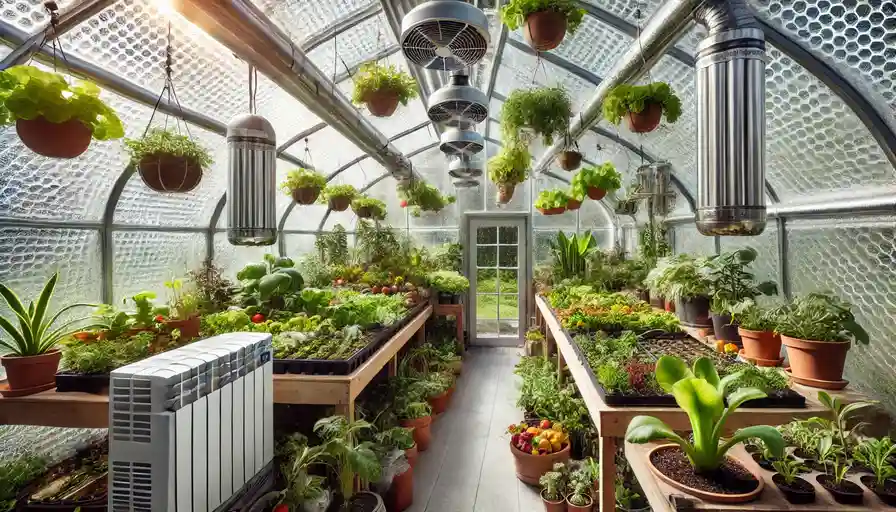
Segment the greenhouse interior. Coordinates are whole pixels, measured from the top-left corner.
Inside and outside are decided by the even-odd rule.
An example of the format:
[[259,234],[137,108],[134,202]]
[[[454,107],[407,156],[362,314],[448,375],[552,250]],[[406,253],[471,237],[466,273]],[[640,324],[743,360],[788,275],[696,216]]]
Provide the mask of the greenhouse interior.
[[0,511],[480,512],[886,510],[896,506],[896,446],[890,436],[896,402],[896,145],[896,3],[876,0],[5,0],[0,30]]

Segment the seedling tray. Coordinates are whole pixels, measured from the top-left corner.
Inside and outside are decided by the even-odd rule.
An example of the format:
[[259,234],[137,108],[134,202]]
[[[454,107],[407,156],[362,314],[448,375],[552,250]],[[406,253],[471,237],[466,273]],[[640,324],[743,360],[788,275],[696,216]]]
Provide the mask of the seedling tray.
[[83,487],[86,497],[71,499],[51,501],[30,501],[30,496],[38,491],[41,483],[48,483],[55,476],[68,475],[82,466],[82,460],[91,456],[101,458],[108,455],[108,444],[104,441],[79,452],[74,456],[52,467],[45,473],[38,477],[19,492],[17,499],[16,512],[73,512],[78,509],[82,512],[106,512],[108,502],[107,489],[108,476],[104,475],[96,479],[89,485]]
[[104,394],[108,391],[110,379],[109,374],[80,374],[68,372],[58,372],[55,377],[56,387],[56,392],[81,392],[93,394]]

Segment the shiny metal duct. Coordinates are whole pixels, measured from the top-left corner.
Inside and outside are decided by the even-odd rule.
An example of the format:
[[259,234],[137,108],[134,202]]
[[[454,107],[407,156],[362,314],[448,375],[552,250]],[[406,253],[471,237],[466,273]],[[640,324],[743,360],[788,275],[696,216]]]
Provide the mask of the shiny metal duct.
[[227,126],[228,164],[227,204],[228,223],[227,234],[229,242],[233,245],[248,246],[271,245],[275,243],[277,238],[276,193],[276,139],[273,127],[265,118],[251,114],[244,114],[233,118]]
[[764,230],[766,222],[765,187],[765,72],[766,52],[763,32],[756,25],[744,0],[711,1],[697,11],[696,18],[709,28],[709,35],[698,44],[696,68],[697,100],[698,183],[696,219],[697,228],[703,235],[758,235]]

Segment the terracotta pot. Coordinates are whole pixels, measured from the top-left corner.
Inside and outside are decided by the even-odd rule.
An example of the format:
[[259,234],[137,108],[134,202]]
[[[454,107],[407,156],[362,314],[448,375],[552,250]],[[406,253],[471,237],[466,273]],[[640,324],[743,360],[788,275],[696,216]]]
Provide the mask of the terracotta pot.
[[670,301],[663,298],[663,302],[664,306],[663,307],[664,311],[669,312],[675,313],[676,311],[676,307],[675,303]]
[[9,389],[13,392],[34,388],[36,393],[43,390],[38,388],[55,385],[55,377],[61,357],[61,353],[57,348],[46,353],[35,356],[4,356],[0,357],[0,362],[6,371]]
[[851,342],[825,342],[799,339],[781,335],[782,344],[787,348],[787,356],[792,374],[797,377],[823,381],[841,381],[847,353],[851,346]]
[[503,184],[498,184],[497,187],[498,192],[497,195],[497,202],[502,204],[506,204],[510,202],[513,196],[515,189],[515,185]]
[[379,90],[370,92],[366,95],[364,100],[371,115],[378,117],[389,117],[396,111],[399,101],[399,97],[397,92],[392,90]]
[[328,203],[331,210],[340,212],[345,211],[348,209],[351,203],[351,199],[347,197],[330,197]]
[[561,13],[553,11],[540,11],[528,15],[525,20],[524,33],[524,37],[531,47],[539,51],[546,51],[554,49],[561,43],[565,36],[567,28],[567,21],[565,16]]
[[561,214],[565,212],[565,207],[557,207],[555,208],[537,208],[541,213],[548,216]]
[[567,171],[573,171],[579,168],[583,157],[580,152],[571,150],[561,151],[557,159],[561,168]]
[[682,298],[675,306],[679,319],[682,324],[692,327],[701,328],[712,327],[712,323],[709,311],[710,301],[708,297],[702,296]]
[[16,130],[19,137],[26,147],[40,155],[53,158],[74,158],[81,155],[87,150],[92,139],[92,130],[76,118],[60,123],[52,123],[41,116],[32,120],[18,119],[16,123]]
[[[647,459],[651,470],[655,476],[667,484],[675,488],[693,496],[708,502],[733,504],[750,502],[758,498],[764,489],[764,483],[762,475],[755,470],[745,465],[741,464],[745,469],[751,473],[758,483],[757,488],[748,493],[738,494],[722,494],[714,493],[693,488],[670,478],[657,469],[652,462],[652,455],[657,452],[671,449],[676,450],[681,450],[678,445],[670,444],[654,447],[648,454]],[[726,456],[731,461],[740,464],[734,457]]]
[[545,512],[566,512],[566,504],[565,500],[553,501],[548,500],[544,496],[544,490],[542,490],[540,494],[542,500],[544,505]]
[[586,190],[588,197],[593,200],[598,201],[602,199],[606,196],[607,192],[606,190],[596,187],[589,186]]
[[448,406],[450,406],[451,401],[453,397],[455,390],[455,386],[453,386],[447,391],[448,399]]
[[170,330],[176,329],[180,329],[181,339],[184,340],[191,340],[199,337],[201,323],[199,314],[185,320],[172,320],[165,322],[165,326]]
[[574,211],[580,209],[582,202],[574,199],[571,199],[567,201],[566,209],[570,211]]
[[588,505],[582,506],[575,505],[570,502],[568,497],[566,500],[566,512],[591,512],[593,508],[593,500],[590,501]]
[[364,206],[366,207],[353,208],[354,213],[360,218],[365,218],[365,219],[373,217],[373,212],[372,208]]
[[139,161],[138,168],[139,174],[144,183],[151,189],[158,192],[166,192],[183,193],[188,192],[196,188],[202,179],[202,168],[195,159],[167,154],[155,154],[146,156]]
[[544,473],[552,470],[554,463],[561,462],[567,462],[570,458],[570,447],[568,443],[561,451],[555,453],[543,455],[534,455],[530,453],[525,453],[513,446],[512,442],[507,443],[514,457],[516,475],[519,480],[530,485],[538,485],[539,479]]
[[657,103],[649,103],[642,112],[638,113],[629,112],[626,116],[629,128],[632,132],[639,133],[646,133],[655,130],[659,124],[662,116],[663,110],[662,105]]
[[401,474],[394,477],[391,485],[384,498],[386,509],[390,512],[401,512],[411,507],[413,503],[413,467]]
[[415,467],[419,454],[416,443],[410,448],[405,450],[405,454],[409,464],[412,468]]
[[771,331],[755,331],[744,329],[739,327],[738,332],[743,344],[745,356],[747,357],[766,360],[778,360],[780,357],[782,341],[779,335]]
[[99,338],[99,334],[94,332],[86,331],[81,331],[73,334],[73,337],[84,344],[88,344],[93,341],[97,340]]
[[293,189],[291,193],[293,198],[298,204],[305,205],[310,205],[315,203],[320,195],[321,189],[320,187],[298,187],[300,188]]
[[448,404],[449,394],[447,390],[445,392],[427,399],[432,409],[432,414],[442,414],[447,410]]
[[423,452],[427,450],[431,441],[431,428],[432,416],[424,416],[426,417],[412,419],[400,420],[400,426],[408,428],[413,428],[412,436],[419,452]]
[[736,322],[732,322],[732,318],[730,314],[717,314],[711,312],[710,316],[713,329],[713,333],[716,339],[740,345],[742,341],[740,336],[738,333],[738,326]]

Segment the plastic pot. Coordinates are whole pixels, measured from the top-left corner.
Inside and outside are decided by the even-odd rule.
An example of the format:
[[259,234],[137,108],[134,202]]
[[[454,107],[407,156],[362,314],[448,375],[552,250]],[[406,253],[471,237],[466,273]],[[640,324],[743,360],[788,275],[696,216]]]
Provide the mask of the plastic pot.
[[4,395],[24,396],[46,390],[55,387],[55,377],[61,357],[61,352],[56,348],[43,354],[34,356],[0,356],[0,362],[6,371],[9,390]]
[[396,111],[399,101],[399,97],[397,92],[392,90],[378,90],[370,92],[366,95],[364,100],[369,111],[374,117],[389,117]]
[[742,341],[738,331],[738,326],[736,322],[732,322],[731,314],[719,314],[711,312],[711,319],[714,335],[717,339],[736,344],[741,345]]
[[561,168],[567,171],[573,171],[579,168],[583,157],[580,152],[571,150],[561,151],[557,159]]
[[542,475],[552,470],[554,464],[558,462],[567,462],[570,458],[570,447],[568,443],[560,452],[543,455],[534,455],[530,453],[525,453],[513,446],[512,442],[508,442],[508,445],[514,458],[515,469],[517,478],[523,482],[532,485],[538,485],[539,480]]
[[593,200],[598,201],[602,199],[606,196],[607,190],[603,189],[597,187],[589,186],[586,190],[588,197]]
[[186,320],[171,320],[165,322],[165,326],[170,330],[179,329],[182,340],[190,340],[199,337],[201,324],[200,315],[196,315]]
[[582,201],[577,200],[573,199],[569,199],[566,206],[566,209],[570,211],[574,211],[580,209],[581,205],[582,205]]
[[546,51],[554,49],[561,43],[565,36],[567,28],[567,18],[561,13],[553,11],[539,11],[528,15],[525,20],[525,25],[523,30],[525,39],[531,47],[539,51]]
[[738,332],[740,336],[746,357],[751,358],[767,360],[776,360],[780,359],[781,347],[782,344],[781,337],[772,331],[754,331],[745,329],[738,327]]
[[450,293],[446,292],[439,292],[438,297],[439,304],[460,304],[461,294]]
[[851,342],[827,342],[797,339],[782,335],[781,339],[783,344],[787,349],[787,356],[789,361],[791,372],[795,377],[804,378],[820,381],[841,381],[847,354],[851,346]]
[[657,128],[661,119],[663,111],[662,105],[658,103],[650,103],[644,107],[643,111],[639,113],[629,112],[626,115],[627,122],[630,130],[636,133],[644,133],[651,132]]
[[497,202],[502,204],[506,204],[510,202],[513,196],[515,189],[515,185],[507,184],[497,184]]
[[158,192],[184,193],[195,189],[201,181],[202,175],[201,165],[195,159],[168,154],[154,154],[143,157],[138,164],[138,171],[143,182],[151,189]]
[[[876,485],[876,478],[872,475],[865,475],[859,478],[863,485],[872,491],[876,495],[886,504],[891,507],[896,507],[896,493],[891,492],[895,486],[891,485],[885,486],[884,490],[879,490]],[[894,480],[888,478],[887,483],[893,484]]]
[[401,512],[411,507],[413,503],[413,468],[409,468],[408,470],[401,474],[394,477],[388,491],[384,497],[386,509],[390,512]]
[[676,311],[682,324],[693,327],[701,328],[712,327],[712,323],[709,310],[710,301],[708,297],[702,296],[684,297],[680,299],[676,305]]
[[337,196],[329,198],[328,203],[331,210],[340,212],[345,211],[348,209],[351,203],[351,199],[349,197],[341,196]]
[[563,499],[556,501],[550,501],[544,497],[544,490],[542,490],[540,494],[546,512],[566,512],[566,503]]
[[292,190],[291,194],[296,203],[303,205],[310,205],[315,203],[320,195],[321,189],[320,187],[300,187]]
[[81,155],[87,150],[92,139],[92,130],[76,118],[60,123],[54,123],[47,120],[42,115],[32,120],[20,119],[16,120],[16,130],[19,137],[26,147],[40,155],[53,158],[74,158]]
[[588,496],[589,502],[586,506],[580,506],[572,504],[569,500],[567,497],[566,504],[566,512],[591,512],[593,507],[593,501],[590,496]]
[[423,452],[427,450],[431,441],[431,428],[432,416],[426,416],[420,418],[401,420],[400,425],[407,428],[413,428],[412,436],[419,452]]
[[821,474],[816,477],[816,481],[826,489],[838,503],[846,505],[862,505],[864,492],[860,486],[848,480],[842,480],[840,486],[835,486],[832,477],[826,474]]
[[440,414],[444,413],[447,409],[448,405],[449,394],[447,390],[446,391],[438,395],[428,398],[427,400],[430,405],[432,409],[432,414]]
[[816,497],[814,486],[803,478],[797,477],[792,485],[787,485],[781,475],[776,473],[772,478],[774,482],[784,495],[786,500],[790,503],[797,505],[813,503]]

